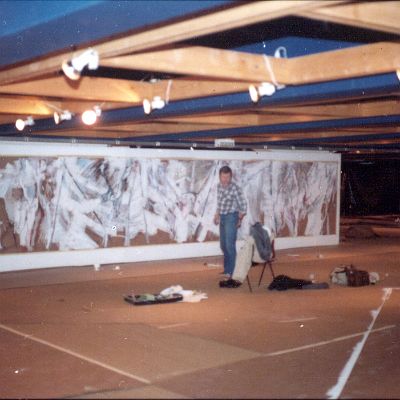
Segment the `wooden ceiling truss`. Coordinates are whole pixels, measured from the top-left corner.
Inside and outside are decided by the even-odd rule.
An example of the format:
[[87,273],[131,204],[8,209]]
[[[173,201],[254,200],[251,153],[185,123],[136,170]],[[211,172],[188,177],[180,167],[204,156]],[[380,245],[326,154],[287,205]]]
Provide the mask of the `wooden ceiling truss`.
[[[257,1],[241,3],[198,16],[149,27],[118,38],[109,38],[98,43],[89,43],[73,52],[64,51],[2,68],[0,76],[0,138],[7,139],[27,136],[12,128],[16,118],[30,116],[39,121],[46,121],[40,129],[31,128],[29,135],[31,139],[51,139],[109,141],[115,143],[157,141],[157,145],[188,144],[211,145],[217,137],[232,137],[238,145],[270,146],[304,142],[305,146],[319,147],[334,144],[338,147],[392,144],[394,149],[399,149],[400,124],[396,121],[400,114],[400,40],[380,41],[295,57],[276,57],[242,51],[209,47],[190,43],[193,38],[214,35],[233,29],[244,29],[252,25],[280,18],[297,17],[388,33],[400,39],[400,5],[398,1]],[[390,77],[394,82],[390,92],[362,93],[339,99],[304,100],[286,104],[263,103],[253,104],[248,94],[249,86],[267,82],[275,84],[277,91],[308,85],[374,77]],[[137,117],[143,101],[159,96],[167,102],[165,109],[176,102],[200,102],[240,94],[248,96],[248,106],[215,108],[202,112],[154,113]],[[114,77],[93,76],[85,72],[78,81],[69,80],[61,71],[61,64],[89,47],[95,48],[100,58],[100,69],[116,72]],[[93,127],[88,127],[79,122],[54,126],[50,122],[55,110],[69,110],[77,117],[86,109],[100,104],[104,114],[120,111],[122,118],[105,118]],[[117,73],[122,70],[129,72],[140,71],[167,77],[147,80],[120,79]],[[320,127],[316,122],[348,120],[353,118],[358,121],[382,118],[382,123],[343,125]],[[315,128],[301,129],[305,123],[315,123]],[[284,130],[290,124],[299,130]],[[197,135],[184,135],[193,132]]]

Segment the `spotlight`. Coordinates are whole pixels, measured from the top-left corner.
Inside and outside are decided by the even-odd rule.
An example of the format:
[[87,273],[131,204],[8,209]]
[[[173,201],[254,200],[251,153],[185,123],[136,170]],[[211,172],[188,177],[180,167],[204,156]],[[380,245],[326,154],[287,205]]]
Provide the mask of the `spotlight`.
[[53,117],[54,115],[54,120],[57,125],[61,122],[65,120],[71,120],[72,116],[72,114],[70,111],[66,110],[65,110],[60,113],[56,112],[54,112]]
[[249,87],[249,92],[251,99],[254,103],[258,102],[261,97],[267,95],[265,96],[270,96],[274,94],[276,90],[275,86],[271,83],[267,82],[263,82],[260,86],[256,87],[257,86],[251,85]]
[[73,80],[77,80],[80,78],[82,70],[87,66],[89,70],[94,70],[98,68],[99,63],[99,59],[98,52],[90,47],[89,49],[85,51],[80,55],[75,57],[69,61],[64,61],[62,64],[62,69],[64,73],[69,79]]
[[101,114],[101,108],[98,106],[94,106],[92,109],[84,111],[81,117],[84,124],[89,125],[93,125],[96,121],[98,116],[99,117]]
[[34,125],[34,121],[32,117],[33,116],[28,116],[26,120],[21,119],[17,119],[15,125],[16,129],[20,131],[22,131],[25,127],[26,126],[32,126]]
[[144,99],[143,102],[143,106],[145,114],[150,114],[152,110],[157,109],[162,109],[165,105],[165,101],[159,96],[155,96],[151,102],[147,99]]

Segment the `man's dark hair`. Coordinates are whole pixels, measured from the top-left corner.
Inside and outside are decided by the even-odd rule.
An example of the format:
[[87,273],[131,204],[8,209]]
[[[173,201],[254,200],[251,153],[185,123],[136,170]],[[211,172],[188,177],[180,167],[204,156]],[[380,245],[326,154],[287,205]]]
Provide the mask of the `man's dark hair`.
[[232,171],[230,167],[226,165],[222,167],[221,167],[219,171],[219,175],[224,174],[228,174],[232,175]]

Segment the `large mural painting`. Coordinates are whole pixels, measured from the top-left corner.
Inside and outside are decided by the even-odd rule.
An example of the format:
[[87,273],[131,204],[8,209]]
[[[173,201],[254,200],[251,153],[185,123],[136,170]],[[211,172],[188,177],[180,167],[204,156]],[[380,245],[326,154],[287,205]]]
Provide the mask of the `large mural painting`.
[[249,211],[239,231],[239,239],[248,233],[250,225],[259,221],[271,227],[278,237],[331,235],[336,233],[338,162],[316,162],[261,160],[203,160],[108,158],[68,157],[46,157],[0,158],[0,253],[88,249],[168,243],[202,242],[218,240],[218,227],[213,222],[216,205],[216,188],[218,181],[218,170],[223,165],[230,165],[234,172],[234,180],[242,186],[248,202]]

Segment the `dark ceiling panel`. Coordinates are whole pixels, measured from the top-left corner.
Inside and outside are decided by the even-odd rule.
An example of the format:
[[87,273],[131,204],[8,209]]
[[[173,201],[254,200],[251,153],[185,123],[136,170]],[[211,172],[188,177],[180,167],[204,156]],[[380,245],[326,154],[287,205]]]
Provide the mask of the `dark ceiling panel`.
[[[7,18],[11,19],[9,24],[16,24],[18,19],[19,29],[17,33],[2,36],[0,42],[0,67],[25,61],[64,49],[74,50],[75,47],[107,38],[124,33],[181,17],[188,14],[200,12],[232,3],[226,0],[204,1],[183,1],[175,0],[161,1],[145,0],[137,1],[114,1],[86,2],[86,8],[73,12],[66,7],[65,14],[61,16],[46,11],[50,1],[0,1],[0,14],[3,19],[3,24],[7,22],[1,12],[1,8],[7,5]],[[41,14],[48,17],[42,20],[40,24],[24,29],[24,24],[29,24],[29,10],[33,6],[36,14]],[[21,16],[22,2],[26,9]]]

